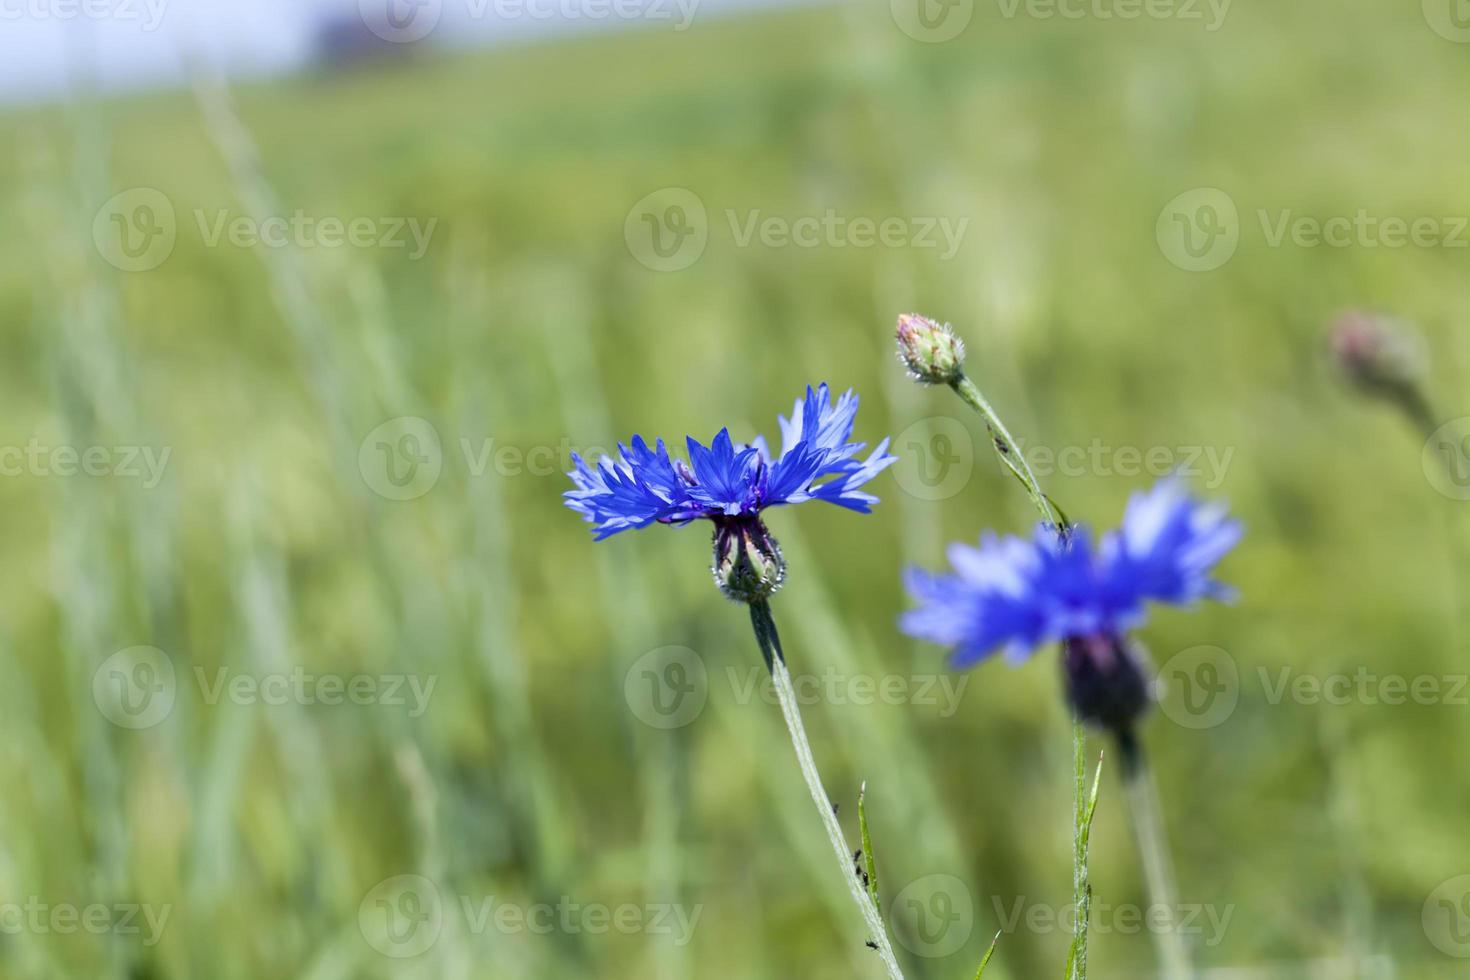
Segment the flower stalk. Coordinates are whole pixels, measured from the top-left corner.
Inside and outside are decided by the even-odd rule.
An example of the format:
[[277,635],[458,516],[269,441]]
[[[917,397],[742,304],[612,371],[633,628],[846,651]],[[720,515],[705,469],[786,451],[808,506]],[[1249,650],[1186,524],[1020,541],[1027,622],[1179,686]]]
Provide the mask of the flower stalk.
[[[898,336],[900,359],[910,370],[911,376],[923,383],[946,384],[982,418],[991,437],[992,445],[999,459],[1019,481],[1045,524],[1065,538],[1069,521],[1045,493],[1007,427],[976,384],[963,372],[964,348],[950,328],[912,313],[899,317]],[[1074,907],[1078,910],[1068,967],[1068,980],[1085,980],[1088,956],[1089,915],[1091,896],[1088,868],[1088,846],[1092,813],[1096,805],[1096,781],[1090,805],[1086,792],[1086,732],[1082,720],[1074,712],[1072,727],[1075,772],[1074,817]],[[935,349],[951,356],[940,359],[941,370],[926,364],[923,355]]]
[[748,605],[757,641],[774,684],[801,770],[851,892],[870,933],[869,945],[879,952],[891,980],[903,979],[875,901],[850,867],[847,846],[819,776],[801,718],[768,600],[783,583],[786,566],[780,547],[759,516],[770,507],[820,501],[867,514],[879,499],[861,488],[897,459],[887,452],[888,439],[881,440],[865,460],[858,457],[865,444],[850,441],[859,399],[852,390],[834,399],[824,383],[794,401],[791,418],[780,417],[782,451],[776,455],[762,436],[738,445],[723,428],[707,446],[689,437],[687,461],[673,457],[661,439],[651,446],[637,435],[613,457],[604,456],[591,464],[573,454],[572,489],[563,494],[567,506],[583,516],[599,539],[654,524],[683,525],[706,519],[714,526],[711,572],[725,597]]
[[[1085,724],[1113,735],[1121,751],[1140,857],[1153,904],[1163,906],[1167,927],[1159,938],[1159,958],[1168,980],[1185,980],[1189,974],[1187,951],[1174,924],[1173,887],[1157,800],[1136,736],[1136,724],[1152,701],[1146,658],[1131,636],[1150,602],[1188,605],[1199,598],[1229,599],[1232,591],[1210,577],[1213,567],[1240,540],[1241,528],[1221,506],[1194,502],[1172,479],[1130,500],[1121,528],[1100,538],[1070,523],[1062,510],[1046,495],[998,414],[963,370],[964,348],[947,325],[911,313],[899,318],[897,337],[900,358],[921,383],[947,385],[983,418],[999,458],[1024,487],[1043,522],[1030,538],[983,536],[979,548],[955,544],[949,552],[953,575],[935,575],[912,568],[906,582],[920,605],[901,619],[905,632],[951,646],[954,667],[970,666],[1002,649],[1014,663],[1040,648],[1060,642],[1066,697],[1073,718],[1074,780],[1074,892],[1078,913],[1068,977],[1085,980],[1091,891],[1087,878],[1090,827],[1097,794],[1086,798]],[[1359,342],[1355,348],[1376,355],[1355,360],[1362,383],[1381,389],[1398,383],[1405,374],[1373,345]]]
[[749,603],[751,622],[766,665],[770,672],[801,772],[830,841],[841,873],[870,933],[870,941],[882,960],[890,980],[904,979],[876,903],[851,868],[852,856],[818,771],[800,713],[796,695],[785,660],[776,626],[767,600],[760,599]]
[[1022,484],[1032,502],[1046,523],[1065,535],[1067,523],[1059,508],[1047,497],[1007,428],[979,389],[967,375],[962,374],[949,385],[963,401],[981,415],[991,435],[994,448],[1001,461]]
[[1178,907],[1158,793],[1142,747],[1136,740],[1129,739],[1124,748],[1123,781],[1132,817],[1132,826],[1143,869],[1150,908],[1163,916],[1163,927],[1153,930],[1157,957],[1162,968],[1164,980],[1188,980],[1192,975],[1190,955],[1176,918]]

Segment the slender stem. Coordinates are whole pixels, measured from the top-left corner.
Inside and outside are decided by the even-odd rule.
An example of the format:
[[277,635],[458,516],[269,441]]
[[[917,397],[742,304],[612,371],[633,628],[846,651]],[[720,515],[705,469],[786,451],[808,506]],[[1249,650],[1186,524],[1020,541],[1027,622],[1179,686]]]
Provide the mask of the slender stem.
[[779,635],[767,601],[750,602],[750,613],[755,634],[770,672],[801,771],[833,848],[840,872],[861,912],[868,930],[891,980],[904,979],[878,910],[852,868],[852,856],[818,772],[800,714],[796,696],[780,645]]
[[1064,531],[1066,523],[1059,511],[1045,494],[1016,443],[1004,424],[978,388],[967,376],[963,375],[950,385],[956,393],[982,416],[994,439],[996,452],[1002,461],[1023,484],[1028,495],[1046,523]]
[[[1090,823],[1091,810],[1086,787],[1086,736],[1082,721],[1073,719],[1073,736],[1075,780],[1074,793],[1074,906],[1076,910],[1074,936],[1069,962],[1069,980],[1086,980],[1091,893],[1088,874]],[[1022,484],[1044,522],[1062,536],[1067,534],[1068,522],[1065,516],[1044,492],[1010,432],[978,387],[966,376],[962,375],[950,385],[959,397],[981,415],[991,435],[997,455]]]
[[[1092,826],[1092,807],[1095,803],[1096,782],[1090,806],[1086,781],[1086,734],[1081,720],[1072,719],[1072,751],[1075,774],[1072,821],[1072,898],[1076,913],[1076,926],[1072,938],[1072,951],[1067,959],[1067,977],[1071,980],[1085,980],[1088,975],[1088,932],[1092,906],[1092,887],[1088,880],[1088,855]],[[991,441],[1000,460],[1020,482],[1044,522],[1064,538],[1067,534],[1068,519],[1042,489],[1014,437],[975,383],[963,374],[949,385],[964,403],[978,411],[991,435]]]
[[1074,721],[1074,747],[1077,777],[1076,787],[1079,801],[1079,810],[1076,820],[1076,836],[1074,862],[1074,889],[1076,897],[1076,925],[1066,973],[1068,980],[1086,980],[1088,965],[1088,953],[1087,946],[1092,904],[1092,892],[1088,877],[1091,831],[1099,798],[1103,760],[1100,753],[1090,793],[1086,792],[1085,733],[1080,722]]
[[1086,738],[1083,722],[1073,718],[1073,733],[1075,794],[1074,833],[1074,899],[1075,905],[1072,980],[1083,980],[1087,975],[1089,922],[1090,918],[1090,885],[1088,879],[1088,854],[1087,841],[1084,831],[1086,819]]
[[1132,823],[1143,867],[1151,910],[1158,909],[1163,918],[1161,927],[1152,930],[1159,960],[1164,969],[1164,980],[1188,980],[1192,975],[1189,953],[1176,921],[1177,903],[1158,795],[1146,757],[1136,741],[1129,739],[1122,744],[1124,784],[1133,818]]

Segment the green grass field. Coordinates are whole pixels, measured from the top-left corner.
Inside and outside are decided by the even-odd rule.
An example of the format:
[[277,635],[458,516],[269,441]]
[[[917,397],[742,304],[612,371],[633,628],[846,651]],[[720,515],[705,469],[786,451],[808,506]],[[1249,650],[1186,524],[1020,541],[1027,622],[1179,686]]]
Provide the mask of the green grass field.
[[[969,369],[1024,443],[1058,459],[1041,480],[1074,518],[1107,528],[1151,477],[1129,454],[1195,470],[1197,490],[1229,499],[1249,533],[1221,570],[1241,602],[1156,615],[1141,635],[1157,664],[1228,663],[1235,705],[1190,728],[1182,680],[1147,724],[1182,901],[1202,909],[1191,941],[1201,976],[1240,979],[1460,977],[1470,948],[1470,851],[1470,711],[1465,507],[1426,478],[1422,434],[1338,384],[1324,355],[1323,326],[1344,307],[1381,309],[1415,320],[1428,340],[1438,420],[1461,417],[1470,358],[1462,120],[1470,50],[1435,33],[1416,5],[1234,3],[1218,31],[1184,18],[1050,20],[978,3],[967,30],[946,44],[914,41],[879,4],[720,20],[253,84],[234,92],[235,109],[184,92],[25,110],[0,116],[0,280],[3,569],[0,708],[0,977],[878,978],[800,780],[746,620],[710,583],[707,529],[654,529],[597,543],[560,501],[568,453],[629,437],[768,433],[808,381],[861,392],[858,438],[893,436],[902,461],[879,479],[874,516],[811,505],[770,516],[792,567],[776,605],[793,671],[819,685],[805,712],[825,779],[851,839],[864,779],[882,890],[910,977],[968,979],[996,930],[1006,929],[987,978],[1061,978],[1070,934],[1047,919],[1071,902],[1071,742],[1055,655],[949,676],[939,650],[898,634],[904,564],[940,565],[945,541],[1026,529],[1035,517],[958,399],[907,383],[891,352],[894,316],[913,309],[952,322],[970,344]],[[1105,771],[1093,847],[1093,978],[1150,976],[1154,950],[1125,914],[1146,901],[1115,770]],[[209,241],[218,219],[295,214],[434,227],[422,258],[390,247],[297,248]],[[1234,256],[1198,273],[1156,235],[1167,204],[1196,187],[1222,190],[1238,211]],[[634,203],[673,186],[703,207],[704,253],[672,272],[647,267]],[[118,271],[107,200],[137,187],[159,191],[173,211],[174,249],[152,268]],[[1435,243],[1391,247],[1359,230],[1345,247],[1275,238],[1280,222],[1359,214],[1434,223]],[[752,219],[782,226],[830,212],[846,221],[899,219],[899,244],[860,246],[846,230],[814,247],[742,239]],[[643,688],[673,659],[705,672],[684,725],[654,728]],[[1428,703],[1383,704],[1383,677],[1435,681]],[[67,452],[97,448],[98,473],[65,475]],[[943,223],[962,232],[952,256],[920,240]],[[1311,697],[1309,685],[1362,675],[1345,698]]]

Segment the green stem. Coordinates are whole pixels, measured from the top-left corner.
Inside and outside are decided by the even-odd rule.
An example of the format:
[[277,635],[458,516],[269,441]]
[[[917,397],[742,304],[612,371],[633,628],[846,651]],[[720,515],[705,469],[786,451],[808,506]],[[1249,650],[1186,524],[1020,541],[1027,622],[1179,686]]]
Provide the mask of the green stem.
[[[1074,938],[1069,957],[1068,980],[1085,980],[1087,973],[1090,890],[1088,866],[1091,809],[1086,786],[1085,731],[1081,722],[1073,719],[1073,732],[1075,780],[1074,794],[1074,906],[1077,911]],[[1021,483],[1045,523],[1056,530],[1059,535],[1065,535],[1069,526],[1066,517],[1044,492],[1010,432],[978,387],[966,376],[962,375],[950,384],[956,394],[982,417],[992,438],[994,448],[1001,461]]]
[[1072,980],[1084,980],[1087,975],[1089,922],[1090,918],[1090,886],[1088,878],[1088,842],[1084,831],[1086,823],[1086,735],[1082,721],[1073,719],[1073,732],[1075,796],[1074,831],[1074,898],[1075,906]]
[[852,856],[818,772],[800,714],[796,696],[785,661],[775,623],[767,600],[750,603],[751,621],[766,664],[770,672],[801,771],[830,841],[841,873],[864,919],[867,929],[891,980],[904,979],[877,907],[852,869]]
[[1163,980],[1188,980],[1192,975],[1189,954],[1176,920],[1177,904],[1159,800],[1146,757],[1136,739],[1123,743],[1123,780],[1133,818],[1132,823],[1144,871],[1150,907],[1163,916],[1162,927],[1152,929],[1159,961],[1163,967]]
[[1067,523],[1059,510],[1045,494],[1009,431],[978,388],[967,376],[962,375],[950,385],[963,400],[982,416],[992,436],[995,449],[1001,460],[1022,483],[1028,495],[1046,523],[1064,531]]

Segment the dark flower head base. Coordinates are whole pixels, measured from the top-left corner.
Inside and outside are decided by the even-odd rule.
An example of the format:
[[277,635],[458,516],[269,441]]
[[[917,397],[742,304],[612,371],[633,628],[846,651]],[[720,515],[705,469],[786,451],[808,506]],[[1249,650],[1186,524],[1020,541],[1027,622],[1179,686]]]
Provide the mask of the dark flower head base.
[[718,518],[713,518],[715,525],[713,544],[714,561],[711,570],[717,585],[728,598],[747,603],[766,599],[775,594],[784,582],[786,566],[779,544],[758,517]]
[[626,446],[620,444],[618,458],[604,457],[591,466],[577,455],[570,476],[576,488],[564,494],[567,506],[583,515],[599,540],[620,532],[657,523],[679,525],[706,518],[715,524],[714,569],[716,581],[729,597],[748,602],[766,599],[781,585],[785,567],[780,550],[759,516],[768,507],[820,500],[866,514],[878,498],[860,489],[897,458],[887,452],[886,438],[864,459],[858,459],[865,444],[849,442],[859,401],[850,390],[834,402],[825,383],[796,399],[790,419],[781,417],[782,452],[774,455],[761,435],[746,444],[735,444],[726,428],[721,430],[707,447],[692,438],[687,438],[688,462],[672,458],[661,439],[652,448],[638,435]]
[[957,669],[972,666],[1001,649],[1011,662],[1022,662],[1043,644],[1064,643],[1069,699],[1079,718],[1121,734],[1149,703],[1144,668],[1127,635],[1143,623],[1149,602],[1188,605],[1201,598],[1230,599],[1231,591],[1210,577],[1214,567],[1241,537],[1241,526],[1220,506],[1193,501],[1175,480],[1167,480],[1130,501],[1121,527],[1094,542],[1086,527],[1073,527],[1064,539],[1043,524],[1031,540],[986,534],[978,548],[956,544],[948,550],[954,574],[933,574],[912,568],[905,582],[920,605],[902,616],[904,632],[953,647],[951,662]]
[[1129,637],[1105,634],[1069,638],[1063,642],[1062,663],[1067,700],[1077,718],[1090,725],[1115,734],[1121,740],[1125,770],[1133,765],[1137,749],[1133,735],[1135,724],[1146,711],[1152,700],[1147,662],[1137,642]]

